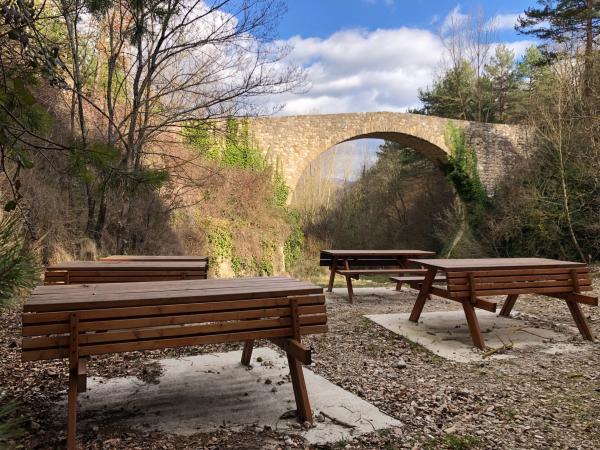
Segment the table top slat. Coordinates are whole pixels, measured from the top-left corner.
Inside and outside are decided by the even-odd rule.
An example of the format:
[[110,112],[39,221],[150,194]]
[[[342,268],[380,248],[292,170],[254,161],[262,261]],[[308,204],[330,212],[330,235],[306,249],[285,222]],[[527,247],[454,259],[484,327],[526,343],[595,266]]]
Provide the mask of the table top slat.
[[45,269],[49,271],[56,270],[64,270],[73,271],[84,270],[88,271],[92,270],[105,270],[110,269],[111,271],[128,270],[181,270],[206,269],[207,265],[206,261],[136,261],[116,260],[114,261],[76,261],[66,262],[50,265]]
[[434,256],[436,252],[421,250],[350,250],[346,249],[340,250],[328,249],[330,250],[321,250],[322,253],[332,256],[345,257],[349,257],[354,256],[358,257],[365,256],[373,257],[384,256],[402,256],[406,257],[429,256]]
[[587,266],[585,263],[555,260],[544,258],[479,258],[475,259],[428,259],[408,260],[417,263],[426,267],[446,271],[468,271],[506,269],[525,269],[529,268],[533,269],[546,268],[575,268]]
[[292,295],[323,294],[323,289],[313,284],[293,279],[263,277],[259,278],[245,279],[202,280],[106,284],[102,285],[76,285],[55,287],[49,291],[47,286],[41,286],[35,289],[33,294],[25,303],[23,307],[24,312],[43,312],[99,308],[138,306],[213,301],[224,301],[288,296]]

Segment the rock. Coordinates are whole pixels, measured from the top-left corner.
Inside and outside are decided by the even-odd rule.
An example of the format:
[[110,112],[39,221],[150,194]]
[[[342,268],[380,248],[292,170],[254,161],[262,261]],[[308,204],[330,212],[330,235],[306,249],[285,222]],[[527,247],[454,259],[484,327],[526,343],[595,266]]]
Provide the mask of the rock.
[[394,368],[399,369],[405,369],[407,366],[407,364],[404,359],[400,358],[393,364],[393,366]]

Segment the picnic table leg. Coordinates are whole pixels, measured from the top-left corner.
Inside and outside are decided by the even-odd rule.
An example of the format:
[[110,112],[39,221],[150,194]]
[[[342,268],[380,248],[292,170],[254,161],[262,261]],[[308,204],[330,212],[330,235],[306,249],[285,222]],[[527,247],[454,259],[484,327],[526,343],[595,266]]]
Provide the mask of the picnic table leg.
[[591,331],[579,304],[575,302],[570,301],[566,301],[567,305],[576,324],[582,336],[587,340],[593,341],[594,337]]
[[[401,269],[407,267],[407,258],[405,257],[399,257],[401,258],[397,258],[397,260],[398,264]],[[396,289],[397,291],[401,291],[402,283],[401,281],[398,281],[396,285]],[[400,277],[401,276],[405,273],[401,271],[399,273]]]
[[428,269],[427,273],[419,291],[417,298],[412,310],[409,320],[416,323],[418,321],[424,307],[426,301],[429,297],[429,293],[437,272],[437,269]]
[[464,299],[462,303],[463,307],[466,317],[472,339],[475,346],[482,350],[486,349],[485,348],[485,344],[478,320],[472,303],[470,299]]
[[242,365],[249,366],[250,365],[253,348],[254,340],[247,340],[249,341],[245,341],[243,350],[242,354],[241,363]]
[[337,266],[337,262],[338,258],[334,255],[330,268],[330,277],[327,292],[332,292]]
[[298,419],[302,422],[308,421],[308,422],[313,423],[313,418],[303,373],[302,364],[288,353],[287,352],[287,357],[290,370],[290,375],[292,383],[294,395],[296,403]]
[[[348,275],[345,276],[346,280],[347,287],[349,299],[349,303],[353,303],[353,293],[352,280],[352,276]],[[344,266],[345,270],[350,270],[350,266],[349,263],[348,258],[344,258]]]
[[509,317],[518,297],[518,294],[509,294],[506,299],[499,314],[500,316]]
[[77,410],[77,396],[79,384],[78,368],[80,363],[78,355],[78,347],[79,319],[77,314],[71,314],[70,318],[69,373],[69,383],[67,409],[67,450],[76,450],[76,432]]

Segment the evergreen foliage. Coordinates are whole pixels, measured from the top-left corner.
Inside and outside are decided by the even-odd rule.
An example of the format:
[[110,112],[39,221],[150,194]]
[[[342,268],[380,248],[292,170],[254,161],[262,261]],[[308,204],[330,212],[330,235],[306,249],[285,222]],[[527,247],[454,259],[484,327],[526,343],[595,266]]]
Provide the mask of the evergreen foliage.
[[0,307],[4,305],[22,290],[30,289],[34,287],[39,280],[39,275],[40,269],[36,255],[29,242],[23,232],[20,218],[14,213],[3,215],[0,219]]

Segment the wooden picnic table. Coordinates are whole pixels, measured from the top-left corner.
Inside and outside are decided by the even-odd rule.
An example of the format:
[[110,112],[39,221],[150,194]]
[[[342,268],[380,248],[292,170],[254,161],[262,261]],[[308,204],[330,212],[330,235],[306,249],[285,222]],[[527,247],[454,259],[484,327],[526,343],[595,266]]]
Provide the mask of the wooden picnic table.
[[[361,275],[395,274],[399,275],[407,273],[424,275],[426,271],[418,268],[418,263],[411,268],[410,258],[424,258],[435,256],[435,252],[420,250],[321,250],[320,257],[320,266],[329,266],[330,274],[328,292],[332,291],[335,275],[339,274],[345,277],[349,296],[349,301],[353,302],[353,295],[352,279],[359,279]],[[400,289],[400,282],[396,288]]]
[[100,258],[99,261],[148,261],[152,262],[163,261],[208,261],[208,256],[190,255],[111,255],[106,257]]
[[77,393],[86,391],[87,360],[95,355],[231,342],[245,342],[241,363],[249,365],[254,339],[268,339],[286,352],[299,420],[312,422],[313,418],[301,365],[311,363],[311,350],[300,343],[303,335],[327,332],[327,318],[323,289],[307,282],[285,277],[257,277],[253,278],[75,285],[50,285],[37,287],[23,306],[22,324],[22,361],[30,361],[69,358],[68,415],[68,449],[76,448]]
[[56,264],[46,267],[44,279],[45,284],[62,284],[104,283],[125,282],[160,281],[195,279],[206,279],[208,262],[203,260],[155,260],[141,261],[119,260],[107,260],[103,261],[75,261]]
[[[485,344],[475,312],[475,307],[496,313],[496,302],[482,297],[497,296],[506,296],[500,315],[508,317],[519,295],[524,294],[538,294],[560,299],[565,301],[580,332],[585,339],[593,341],[593,336],[579,303],[598,306],[598,298],[581,293],[593,290],[588,266],[583,263],[540,258],[485,258],[481,259],[415,259],[411,261],[425,267],[427,272],[423,280],[411,284],[420,290],[409,320],[418,322],[426,301],[432,294],[462,303],[473,342],[476,347],[484,350]],[[432,285],[441,279],[446,282],[446,290]],[[436,277],[439,272],[443,277]]]

